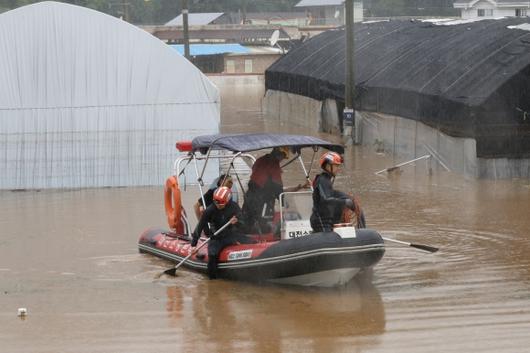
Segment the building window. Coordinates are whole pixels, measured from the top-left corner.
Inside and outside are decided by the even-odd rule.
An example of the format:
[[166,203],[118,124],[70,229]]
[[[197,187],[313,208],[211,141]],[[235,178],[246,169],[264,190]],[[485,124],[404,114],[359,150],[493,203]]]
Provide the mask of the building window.
[[527,9],[515,9],[515,16],[518,17],[526,17],[527,15]]
[[493,9],[477,9],[477,16],[480,17],[489,17],[493,16]]
[[235,65],[234,60],[227,60],[226,63],[226,72],[229,73],[235,73]]
[[252,60],[248,59],[245,59],[245,73],[252,73],[253,71],[253,69]]

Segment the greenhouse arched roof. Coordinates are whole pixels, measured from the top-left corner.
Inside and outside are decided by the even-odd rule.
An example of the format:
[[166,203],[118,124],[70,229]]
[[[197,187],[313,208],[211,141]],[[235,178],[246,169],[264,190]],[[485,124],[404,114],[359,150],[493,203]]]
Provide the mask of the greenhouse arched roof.
[[5,151],[0,154],[0,189],[143,185],[160,185],[170,172],[175,152],[175,141],[218,132],[220,115],[218,89],[195,66],[160,40],[135,26],[114,17],[86,8],[58,2],[40,2],[0,14],[0,150]]

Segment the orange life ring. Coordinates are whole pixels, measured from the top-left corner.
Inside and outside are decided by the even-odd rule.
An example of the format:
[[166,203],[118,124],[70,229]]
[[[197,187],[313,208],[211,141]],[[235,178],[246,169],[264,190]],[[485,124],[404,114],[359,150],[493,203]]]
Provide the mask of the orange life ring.
[[170,176],[166,181],[164,191],[165,210],[168,222],[169,227],[175,230],[177,234],[184,234],[184,226],[182,220],[182,209],[180,188],[179,187],[177,178],[174,176]]

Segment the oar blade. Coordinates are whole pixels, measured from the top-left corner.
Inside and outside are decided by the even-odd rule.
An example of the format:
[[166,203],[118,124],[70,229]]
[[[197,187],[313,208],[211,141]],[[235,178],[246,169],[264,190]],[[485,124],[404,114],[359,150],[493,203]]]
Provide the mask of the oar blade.
[[433,253],[437,252],[440,249],[438,248],[426,245],[420,244],[412,244],[411,242],[410,246],[415,248],[427,251]]
[[176,277],[177,274],[176,273],[177,268],[175,267],[168,269],[165,271],[163,273],[170,276]]
[[163,275],[167,275],[175,277],[177,276],[176,272],[177,268],[175,267],[173,267],[157,274],[154,278],[157,279],[161,278]]
[[389,173],[390,173],[395,171],[401,168],[398,166],[392,166],[394,167],[390,167],[385,170]]

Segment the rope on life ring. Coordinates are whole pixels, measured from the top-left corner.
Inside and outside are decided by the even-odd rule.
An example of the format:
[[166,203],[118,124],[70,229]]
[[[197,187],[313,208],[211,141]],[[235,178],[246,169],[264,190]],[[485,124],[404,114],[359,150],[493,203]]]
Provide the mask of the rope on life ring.
[[182,221],[182,208],[180,188],[179,187],[177,178],[174,176],[170,176],[166,181],[164,191],[164,195],[165,211],[167,218],[168,224],[170,228],[175,230],[177,234],[184,234],[184,225]]

